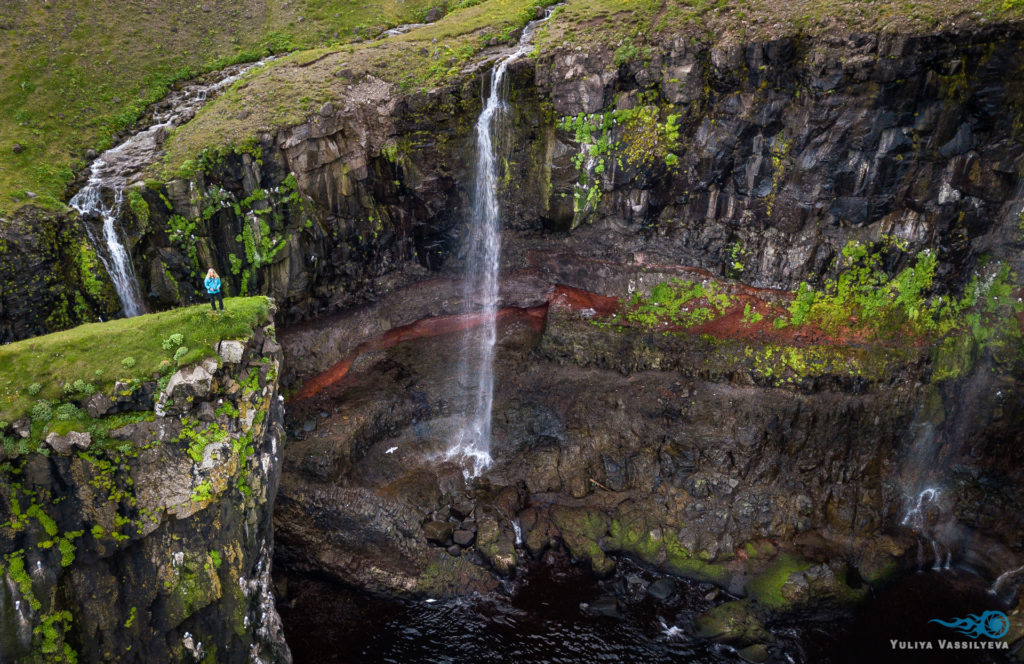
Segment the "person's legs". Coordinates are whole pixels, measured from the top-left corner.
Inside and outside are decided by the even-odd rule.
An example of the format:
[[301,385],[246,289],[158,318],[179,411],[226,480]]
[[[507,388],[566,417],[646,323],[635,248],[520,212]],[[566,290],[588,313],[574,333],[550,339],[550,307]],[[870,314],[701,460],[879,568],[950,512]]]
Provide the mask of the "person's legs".
[[218,299],[220,306],[220,310],[223,311],[224,309],[223,296],[221,291],[219,291],[216,295]]
[[211,307],[216,312],[216,308],[215,299],[217,295],[217,294],[213,293],[208,293],[210,301]]

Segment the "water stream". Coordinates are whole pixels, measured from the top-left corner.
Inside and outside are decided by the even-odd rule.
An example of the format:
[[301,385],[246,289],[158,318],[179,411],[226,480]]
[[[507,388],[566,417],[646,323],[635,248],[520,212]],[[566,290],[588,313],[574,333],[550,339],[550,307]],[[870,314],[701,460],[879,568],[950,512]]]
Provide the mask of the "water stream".
[[129,253],[121,239],[123,232],[120,221],[126,190],[142,183],[144,171],[158,157],[169,130],[191,120],[206,101],[225,89],[252,68],[266,62],[270,58],[254,63],[232,66],[211,75],[203,82],[190,83],[170,93],[153,107],[152,116],[154,123],[102,154],[91,163],[88,182],[68,203],[86,219],[96,219],[102,222],[102,239],[98,238],[87,223],[87,233],[114,285],[126,317],[136,316],[145,312],[145,306]]
[[507,85],[505,76],[509,66],[529,52],[533,38],[539,26],[552,15],[549,9],[543,18],[533,21],[526,26],[516,48],[498,62],[491,76],[489,92],[476,126],[477,150],[472,215],[464,280],[466,301],[486,316],[486,322],[477,327],[469,339],[461,356],[458,369],[459,383],[470,387],[473,393],[467,409],[465,422],[447,453],[447,458],[463,458],[467,464],[467,476],[474,476],[490,465],[491,418],[494,386],[494,350],[496,338],[496,315],[498,305],[501,240],[501,216],[497,197],[496,144],[504,132],[504,123],[507,118]]

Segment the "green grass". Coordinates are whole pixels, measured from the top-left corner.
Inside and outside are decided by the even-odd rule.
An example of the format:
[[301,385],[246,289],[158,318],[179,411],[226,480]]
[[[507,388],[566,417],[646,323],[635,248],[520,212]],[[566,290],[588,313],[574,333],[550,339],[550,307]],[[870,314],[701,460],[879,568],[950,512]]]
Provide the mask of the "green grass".
[[[35,0],[6,0],[0,4],[0,215],[28,201],[25,190],[40,195],[34,202],[54,207],[64,199],[64,190],[76,170],[84,166],[83,153],[88,148],[102,150],[112,146],[111,135],[135,123],[149,104],[161,98],[175,81],[236,62],[255,60],[266,54],[353,40],[401,23],[419,20],[436,0],[306,0],[287,3],[274,0],[64,0],[46,3]],[[24,147],[19,154],[12,152],[15,143]]]
[[[28,202],[27,190],[38,195],[34,204],[59,208],[74,173],[84,167],[84,150],[110,148],[113,134],[135,123],[150,103],[162,97],[173,82],[235,62],[250,61],[268,53],[307,49],[251,77],[243,93],[241,85],[174,138],[166,172],[172,172],[211,145],[238,145],[262,131],[297,123],[326,100],[341,98],[355,78],[367,72],[407,89],[433,86],[454,78],[491,38],[505,38],[532,16],[532,7],[550,0],[486,0],[447,4],[454,9],[447,17],[423,29],[378,42],[349,43],[396,24],[420,20],[438,0],[298,0],[288,3],[277,0],[65,0],[45,3],[34,0],[10,0],[0,4],[0,215]],[[918,32],[950,28],[954,20],[987,21],[1018,20],[1024,15],[1022,0],[817,0],[770,2],[763,0],[568,0],[537,38],[538,51],[591,46],[611,49],[617,66],[649,57],[651,44],[663,36],[684,35],[694,42],[730,42],[800,33],[812,35],[834,30],[839,19],[844,30]],[[250,112],[247,119],[237,119],[242,108]]]
[[[12,422],[31,412],[34,405],[44,399],[52,404],[77,397],[65,391],[64,385],[80,380],[102,392],[111,393],[115,381],[148,380],[181,366],[215,355],[214,346],[219,340],[246,338],[258,326],[269,321],[267,298],[262,297],[226,298],[224,314],[213,314],[208,305],[199,305],[131,318],[83,325],[75,328],[6,345],[0,346],[0,420]],[[176,362],[172,358],[182,345],[188,349]],[[181,334],[181,340],[171,344],[165,344],[174,334]],[[128,357],[134,358],[134,364],[123,362]],[[59,426],[56,417],[52,425]]]

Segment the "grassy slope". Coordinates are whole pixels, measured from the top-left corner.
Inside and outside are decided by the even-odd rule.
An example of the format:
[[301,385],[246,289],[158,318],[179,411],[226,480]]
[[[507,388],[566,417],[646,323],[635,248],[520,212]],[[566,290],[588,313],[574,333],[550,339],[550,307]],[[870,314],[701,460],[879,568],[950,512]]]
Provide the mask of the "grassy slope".
[[[237,143],[254,136],[260,129],[295,123],[345,84],[332,75],[343,68],[358,74],[367,71],[407,87],[435,85],[477,53],[489,36],[501,35],[522,22],[536,0],[486,0],[473,7],[457,10],[436,25],[379,43],[344,46],[346,42],[389,25],[418,20],[438,0],[292,0],[50,0],[10,0],[0,4],[0,215],[25,202],[24,190],[41,195],[36,203],[56,205],[75,169],[82,168],[85,148],[109,148],[112,134],[134,122],[148,104],[163,95],[172,81],[234,61],[250,60],[268,52],[304,48],[318,49],[295,55],[253,79],[248,89],[206,113],[174,142],[169,164],[176,167],[211,143]],[[797,32],[890,30],[910,33],[939,30],[967,22],[1018,20],[1024,13],[1023,0],[605,0],[569,0],[538,39],[541,49],[600,42],[626,50],[655,33],[685,34],[696,40],[732,41]],[[245,121],[235,120],[238,106],[245,104],[252,115]],[[315,65],[301,69],[297,64],[319,58]],[[16,143],[25,148],[17,155],[12,150]]]
[[[55,403],[65,399],[64,385],[80,379],[109,395],[116,380],[151,379],[154,374],[163,373],[174,366],[188,364],[215,354],[214,346],[219,340],[247,338],[256,326],[266,323],[269,318],[266,297],[226,298],[224,314],[213,314],[208,305],[199,305],[131,318],[84,325],[64,331],[0,346],[0,421],[12,422],[26,415],[40,398]],[[175,333],[183,335],[181,344],[190,350],[176,362],[172,359],[179,345],[167,350],[162,347],[163,341]],[[127,357],[135,358],[135,365],[127,369],[121,361]],[[36,382],[41,388],[36,395],[29,394],[29,387]]]
[[[257,132],[300,123],[326,101],[345,96],[348,88],[368,74],[407,89],[432,87],[444,82],[459,72],[493,38],[511,38],[512,32],[534,18],[536,6],[550,4],[556,0],[487,0],[481,4],[455,10],[436,23],[387,39],[339,48],[329,47],[296,53],[248,75],[230,90],[202,110],[193,121],[177,130],[167,145],[168,154],[162,176],[168,177],[207,147],[238,145],[256,136]],[[238,111],[248,111],[241,120]]]
[[[235,61],[253,60],[266,53],[348,41],[360,34],[375,34],[380,28],[419,19],[436,0],[292,0],[49,0],[4,0],[0,5],[0,215],[25,201],[25,189],[40,195],[36,202],[53,204],[62,199],[73,170],[83,167],[85,148],[104,149],[111,146],[111,134],[135,122],[148,104],[160,98],[173,81]],[[13,145],[21,144],[25,150],[15,155]]]

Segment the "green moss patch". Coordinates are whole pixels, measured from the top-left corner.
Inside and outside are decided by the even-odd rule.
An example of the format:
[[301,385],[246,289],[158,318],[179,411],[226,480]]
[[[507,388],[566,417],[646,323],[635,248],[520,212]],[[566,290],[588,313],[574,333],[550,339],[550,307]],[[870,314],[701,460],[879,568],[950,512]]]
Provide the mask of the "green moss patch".
[[749,597],[765,607],[779,610],[789,608],[792,603],[782,594],[782,587],[789,579],[791,575],[808,569],[812,566],[810,562],[790,554],[782,554],[763,572],[749,582],[746,589]]

